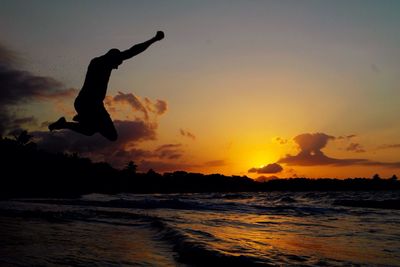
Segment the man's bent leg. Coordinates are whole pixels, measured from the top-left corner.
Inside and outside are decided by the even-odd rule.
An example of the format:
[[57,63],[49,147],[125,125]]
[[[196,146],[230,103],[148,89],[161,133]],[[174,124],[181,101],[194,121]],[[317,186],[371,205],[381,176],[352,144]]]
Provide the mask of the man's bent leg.
[[81,123],[70,122],[66,122],[64,129],[69,129],[78,133],[88,136],[92,136],[96,131],[91,127],[85,124]]
[[111,119],[107,113],[107,116],[104,116],[100,127],[99,128],[99,133],[103,135],[106,138],[111,141],[116,141],[118,136],[117,132],[113,123]]

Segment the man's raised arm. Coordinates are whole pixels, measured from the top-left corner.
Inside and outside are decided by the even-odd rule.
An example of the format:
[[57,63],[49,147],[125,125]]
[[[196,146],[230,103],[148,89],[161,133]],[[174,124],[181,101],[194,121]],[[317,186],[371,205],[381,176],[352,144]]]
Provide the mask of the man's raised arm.
[[154,37],[142,43],[137,44],[131,47],[131,48],[124,51],[122,51],[122,60],[125,60],[137,55],[146,50],[149,46],[155,42],[162,40],[164,37],[164,32],[160,31],[158,31]]

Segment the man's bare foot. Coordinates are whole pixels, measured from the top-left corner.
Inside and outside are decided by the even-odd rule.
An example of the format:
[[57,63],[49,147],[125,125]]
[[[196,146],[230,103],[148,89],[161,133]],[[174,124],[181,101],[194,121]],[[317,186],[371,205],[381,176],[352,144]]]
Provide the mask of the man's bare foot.
[[66,121],[67,120],[63,117],[60,118],[55,122],[49,125],[48,127],[50,131],[61,129],[63,129],[65,125]]
[[77,115],[74,116],[72,120],[76,122],[79,122],[80,121],[80,117],[78,113]]

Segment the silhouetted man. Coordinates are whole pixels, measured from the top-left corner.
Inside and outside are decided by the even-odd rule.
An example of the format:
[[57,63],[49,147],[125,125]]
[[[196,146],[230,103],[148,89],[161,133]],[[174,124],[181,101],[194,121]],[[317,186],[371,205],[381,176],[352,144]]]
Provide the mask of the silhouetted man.
[[108,51],[105,55],[92,59],[88,67],[84,84],[75,101],[74,106],[77,113],[72,120],[76,122],[67,122],[64,116],[48,126],[50,131],[62,129],[69,129],[82,134],[90,136],[98,132],[111,141],[115,141],[118,135],[110,116],[104,106],[103,101],[106,95],[107,87],[111,73],[113,69],[118,69],[118,67],[124,60],[129,59],[146,50],[151,44],[164,38],[164,32],[158,31],[154,37],[147,41],[135,45],[129,49],[122,52],[115,48]]

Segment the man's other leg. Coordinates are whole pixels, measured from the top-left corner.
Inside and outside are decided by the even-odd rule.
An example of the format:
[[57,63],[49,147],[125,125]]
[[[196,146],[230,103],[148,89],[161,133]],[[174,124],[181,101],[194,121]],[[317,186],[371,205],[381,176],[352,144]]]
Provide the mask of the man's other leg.
[[61,117],[60,119],[53,123],[48,126],[50,127],[48,127],[50,131],[56,130],[67,129],[77,132],[81,134],[89,136],[93,135],[96,131],[91,126],[80,123],[71,122],[67,122],[64,117]]

